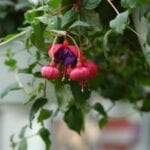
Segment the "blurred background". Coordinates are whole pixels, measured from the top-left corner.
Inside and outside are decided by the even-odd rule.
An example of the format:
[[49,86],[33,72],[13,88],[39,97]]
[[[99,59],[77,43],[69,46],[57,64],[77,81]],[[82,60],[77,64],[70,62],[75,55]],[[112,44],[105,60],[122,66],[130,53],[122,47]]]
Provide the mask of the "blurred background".
[[[114,108],[110,110],[109,114],[111,118],[107,125],[103,129],[99,129],[95,116],[94,112],[90,114],[86,117],[85,126],[85,132],[79,135],[73,131],[69,130],[65,123],[62,120],[61,114],[54,120],[52,126],[50,126],[50,122],[47,122],[47,126],[52,132],[51,136],[52,142],[52,150],[150,150],[150,113],[140,115],[142,114],[136,112],[129,104],[125,103],[120,103],[118,102]],[[16,93],[10,94],[0,101],[0,150],[10,150],[10,135],[18,133],[22,126],[28,124],[28,117],[30,106],[24,106],[23,103],[26,97],[23,93]],[[9,34],[14,34],[20,31],[18,29],[24,26],[24,13],[31,7],[32,3],[37,3],[37,0],[0,0],[0,41],[3,41],[5,36]],[[6,51],[11,47],[15,51],[22,49],[24,49],[23,44],[13,41],[6,45],[0,47],[0,88],[0,92],[15,79],[14,74],[8,71],[7,67],[4,67],[5,55]],[[44,150],[44,144],[38,136],[33,138],[29,139],[29,150]],[[91,99],[93,102],[100,101],[106,107],[104,108],[109,108],[112,104],[107,100],[103,100],[103,98],[99,96],[94,92]],[[25,52],[23,52],[18,54],[17,58],[22,62],[22,65],[26,66],[27,62],[26,58],[30,56]],[[34,125],[33,130],[29,130],[28,133],[30,135],[34,134],[38,130],[39,126],[35,121]],[[21,78],[25,81],[30,80],[32,76],[22,76]],[[55,100],[56,98],[54,94],[53,95],[53,88],[51,92],[51,97]],[[47,108],[48,107],[56,107],[55,104],[48,104]]]

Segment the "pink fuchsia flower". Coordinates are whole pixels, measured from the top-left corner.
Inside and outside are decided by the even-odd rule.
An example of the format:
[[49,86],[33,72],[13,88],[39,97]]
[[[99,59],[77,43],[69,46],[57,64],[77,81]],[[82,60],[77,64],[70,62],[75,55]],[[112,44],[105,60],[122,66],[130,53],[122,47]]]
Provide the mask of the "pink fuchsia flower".
[[85,67],[89,70],[89,77],[90,79],[94,79],[96,76],[98,72],[98,67],[94,62],[90,61],[91,62],[84,62],[83,65]]
[[43,68],[42,66],[41,73],[41,74],[44,78],[49,79],[57,79],[58,78],[60,73],[58,69],[53,66],[44,66]]

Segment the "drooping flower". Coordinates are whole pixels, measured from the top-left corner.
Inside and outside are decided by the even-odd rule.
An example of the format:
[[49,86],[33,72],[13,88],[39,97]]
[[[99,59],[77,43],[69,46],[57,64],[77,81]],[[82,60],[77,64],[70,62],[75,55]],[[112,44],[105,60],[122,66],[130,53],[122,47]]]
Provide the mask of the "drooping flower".
[[53,66],[44,66],[43,68],[42,66],[41,73],[41,74],[44,78],[49,79],[57,79],[58,78],[60,73],[59,74],[59,70]]
[[65,41],[62,43],[58,43],[50,45],[48,49],[48,53],[49,55],[52,59],[51,65],[49,66],[44,66],[41,71],[41,73],[44,78],[51,79],[57,79],[61,73],[62,75],[62,81],[65,80],[66,77],[72,80],[74,80],[80,83],[81,87],[81,91],[84,91],[84,88],[88,87],[89,85],[88,81],[92,79],[97,75],[98,69],[97,65],[93,62],[92,61],[88,62],[80,49],[75,45],[70,45],[67,40],[63,40]]

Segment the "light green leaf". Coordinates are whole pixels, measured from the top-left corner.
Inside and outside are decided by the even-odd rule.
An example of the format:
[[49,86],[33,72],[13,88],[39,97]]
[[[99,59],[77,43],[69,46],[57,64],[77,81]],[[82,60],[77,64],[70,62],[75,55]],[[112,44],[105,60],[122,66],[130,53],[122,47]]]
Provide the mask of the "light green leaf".
[[81,21],[76,21],[68,28],[74,28],[79,26],[82,27],[90,27],[90,26],[87,22]]
[[123,32],[127,26],[128,22],[128,17],[129,13],[130,12],[126,11],[125,12],[118,14],[116,18],[110,21],[110,27],[115,31],[121,34],[123,34]]
[[64,15],[62,19],[62,23],[61,26],[63,27],[67,27],[68,25],[69,24],[73,22],[76,18],[77,14],[74,10],[71,10],[67,11]]
[[16,83],[14,83],[12,84],[7,87],[6,86],[6,90],[5,88],[3,92],[2,90],[1,97],[2,98],[3,98],[11,91],[19,90],[23,88],[21,87]]
[[26,130],[28,126],[27,125],[23,127],[22,126],[21,132],[20,130],[19,137],[20,139],[24,138]]
[[19,144],[18,149],[19,150],[27,150],[27,141],[24,137]]
[[121,5],[126,8],[134,8],[141,5],[145,4],[149,2],[149,0],[121,0]]
[[83,2],[85,6],[86,9],[93,9],[97,7],[101,1],[102,0],[84,0]]
[[51,143],[50,138],[50,133],[48,129],[47,131],[47,129],[43,127],[43,128],[40,129],[38,133],[43,141],[44,141],[46,149],[45,147],[45,150],[50,150]]

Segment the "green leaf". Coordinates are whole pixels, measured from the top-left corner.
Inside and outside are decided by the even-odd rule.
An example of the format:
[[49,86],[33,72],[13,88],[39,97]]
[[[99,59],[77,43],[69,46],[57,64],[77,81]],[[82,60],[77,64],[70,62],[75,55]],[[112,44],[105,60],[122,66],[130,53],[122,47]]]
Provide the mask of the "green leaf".
[[150,64],[150,52],[149,50],[146,54],[145,52],[145,56],[148,63],[149,62]]
[[51,117],[52,113],[53,112],[47,109],[41,109],[40,113],[38,117],[38,122],[42,122],[47,119]]
[[106,124],[108,121],[108,117],[106,116],[100,119],[98,124],[100,128],[103,128]]
[[46,27],[47,26],[42,23],[38,22],[39,23],[33,24],[33,27],[34,31],[31,35],[30,38],[33,45],[39,49],[39,50],[44,51],[46,50],[45,44],[44,33]]
[[130,12],[126,11],[125,12],[118,14],[115,19],[111,20],[110,23],[110,27],[115,31],[121,34],[123,34],[123,32],[127,26],[128,22],[128,17],[129,13]]
[[126,8],[134,8],[141,5],[145,4],[149,2],[149,0],[121,0],[121,5]]
[[102,0],[84,0],[83,2],[85,6],[83,6],[87,9],[93,9],[97,7],[101,1]]
[[107,116],[107,114],[104,109],[104,108],[100,103],[96,103],[95,105],[94,103],[93,109],[97,111],[100,115]]
[[67,124],[69,128],[79,133],[80,135],[80,133],[84,128],[84,119],[83,114],[81,109],[76,107],[77,106],[71,106],[66,112],[65,111],[64,120]]
[[19,90],[23,88],[19,86],[18,83],[14,83],[12,84],[7,87],[6,86],[6,90],[5,88],[1,93],[1,98],[3,98],[11,91]]
[[149,112],[150,110],[150,97],[146,99],[145,99],[142,106],[141,110],[145,112]]
[[27,141],[24,137],[19,144],[18,149],[19,150],[27,150]]
[[67,11],[64,15],[62,19],[62,24],[61,25],[62,27],[66,27],[71,23],[77,18],[77,16],[76,18],[77,14],[74,10],[71,10]]
[[146,41],[149,46],[150,44],[150,23],[147,23],[147,29],[148,33],[147,31]]
[[17,62],[16,60],[11,58],[11,59],[4,60],[6,61],[3,63],[11,68],[14,68],[16,66]]
[[46,98],[41,98],[43,97],[39,98],[38,98],[34,103],[31,109],[29,117],[30,124],[30,128],[32,128],[32,122],[35,117],[35,115],[39,110],[41,107],[45,105],[48,101]]
[[83,91],[82,93],[81,88],[79,84],[74,81],[70,81],[71,90],[76,103],[80,105],[86,104],[84,103],[87,101],[91,94],[91,91],[89,89],[85,89],[84,93]]
[[50,138],[50,133],[48,129],[47,131],[47,129],[43,127],[43,128],[40,129],[38,133],[43,141],[44,141],[46,147],[45,150],[50,150],[51,143]]
[[81,21],[76,21],[68,28],[74,28],[79,26],[82,27],[90,27],[90,26],[87,22]]
[[97,11],[91,10],[84,10],[81,12],[81,16],[82,14],[85,18],[85,19],[89,25],[93,28],[94,28],[95,31],[101,31],[102,29],[101,21],[100,20],[99,13],[95,12]]
[[61,3],[62,0],[51,0],[50,3],[50,7],[54,9],[58,8]]
[[16,148],[17,144],[18,143],[14,142],[14,134],[10,136],[10,144],[11,142],[10,146],[12,149],[13,150]]
[[26,130],[28,126],[27,125],[22,128],[20,134],[19,132],[19,137],[20,139],[24,138]]
[[23,104],[26,105],[31,102],[34,101],[37,95],[33,95],[35,94],[31,95],[31,97]]

